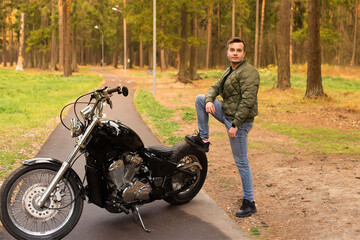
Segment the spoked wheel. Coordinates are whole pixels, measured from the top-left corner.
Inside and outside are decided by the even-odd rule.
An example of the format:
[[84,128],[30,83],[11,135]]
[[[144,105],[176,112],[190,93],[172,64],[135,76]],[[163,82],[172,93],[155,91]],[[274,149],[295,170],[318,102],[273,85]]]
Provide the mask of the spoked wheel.
[[187,188],[176,194],[170,196],[164,199],[167,202],[174,205],[184,204],[190,201],[195,197],[202,187],[206,177],[207,171],[207,159],[205,153],[202,152],[194,148],[185,142],[181,142],[173,146],[173,154],[172,161],[176,162],[178,166],[182,166],[185,170],[193,174],[181,172],[176,173],[167,184],[167,192],[176,191],[181,189],[185,186],[189,186]]
[[2,186],[0,192],[1,201],[0,202],[0,219],[4,227],[15,237],[19,239],[59,239],[64,236],[72,230],[78,221],[81,215],[83,207],[83,199],[78,194],[80,190],[74,177],[70,174],[59,182],[55,189],[45,203],[44,207],[41,208],[36,204],[59,169],[59,166],[48,164],[37,164],[30,166],[22,166],[11,173]]

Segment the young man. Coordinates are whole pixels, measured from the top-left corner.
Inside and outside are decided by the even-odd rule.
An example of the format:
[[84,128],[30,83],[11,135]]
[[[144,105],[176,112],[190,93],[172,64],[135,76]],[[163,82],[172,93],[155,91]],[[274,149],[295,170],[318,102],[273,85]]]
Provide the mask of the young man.
[[[209,117],[209,113],[226,126],[234,159],[241,177],[243,190],[243,200],[241,208],[236,213],[236,217],[246,217],[250,216],[257,211],[254,200],[253,195],[252,176],[247,156],[247,135],[253,125],[254,117],[258,114],[257,95],[260,79],[259,75],[256,69],[245,60],[246,51],[244,41],[238,38],[231,38],[227,44],[227,56],[231,64],[220,79],[211,86],[206,95],[201,94],[196,97],[195,103],[197,114],[199,133],[196,137],[188,135],[185,138],[188,143],[202,151],[208,152],[209,148],[209,127],[208,123]],[[219,94],[223,99],[223,101],[216,98]]]

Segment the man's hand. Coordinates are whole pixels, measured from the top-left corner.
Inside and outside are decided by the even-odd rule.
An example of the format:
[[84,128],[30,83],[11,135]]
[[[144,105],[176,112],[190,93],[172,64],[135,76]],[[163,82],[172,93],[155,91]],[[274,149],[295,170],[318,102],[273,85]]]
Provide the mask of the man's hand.
[[206,112],[211,114],[215,114],[215,107],[213,103],[211,102],[207,102],[206,105]]
[[229,131],[228,132],[228,136],[231,138],[235,138],[236,136],[236,132],[237,134],[238,127],[231,127]]

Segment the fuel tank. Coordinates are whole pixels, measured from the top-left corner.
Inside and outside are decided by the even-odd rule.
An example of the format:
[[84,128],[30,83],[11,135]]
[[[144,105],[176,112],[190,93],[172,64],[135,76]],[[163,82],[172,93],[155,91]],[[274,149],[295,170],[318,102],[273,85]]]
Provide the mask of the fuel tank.
[[109,142],[113,148],[118,149],[123,149],[127,151],[135,151],[144,148],[144,145],[141,139],[132,129],[116,120],[105,120],[107,121],[102,121],[103,126],[101,129],[107,133],[107,137]]
[[101,126],[97,127],[94,131],[92,136],[89,140],[87,146],[87,150],[97,156],[109,153],[113,151],[119,152],[120,151],[126,152],[127,151],[138,151],[144,148],[144,145],[141,139],[133,130],[117,121],[113,120],[103,120]]

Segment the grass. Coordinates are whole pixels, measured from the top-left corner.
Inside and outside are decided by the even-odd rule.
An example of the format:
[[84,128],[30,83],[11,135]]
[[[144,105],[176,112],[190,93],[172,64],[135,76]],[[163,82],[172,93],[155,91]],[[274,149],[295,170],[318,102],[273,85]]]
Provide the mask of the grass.
[[64,78],[58,74],[47,73],[31,70],[24,72],[19,72],[12,69],[2,68],[0,71],[0,140],[1,144],[0,149],[0,178],[7,175],[6,169],[10,168],[25,158],[32,157],[33,153],[32,146],[43,142],[47,136],[49,128],[53,127],[58,121],[55,120],[63,106],[80,95],[99,86],[102,80],[101,76],[93,75],[76,74],[68,78]]
[[360,131],[341,131],[336,129],[332,129],[320,127],[312,127],[296,126],[280,124],[266,123],[262,123],[262,127],[263,126],[270,130],[284,134],[299,141],[298,142],[297,145],[311,149],[317,149],[323,152],[328,153],[360,154],[360,146],[359,142],[360,136]]
[[250,230],[251,235],[258,236],[261,234],[260,231],[260,229],[259,228],[255,226],[256,227],[252,227]]
[[196,111],[195,108],[187,107],[183,107],[179,109],[182,110],[183,110],[182,117],[183,120],[187,122],[189,122],[197,119],[196,115]]
[[135,104],[138,111],[146,116],[151,120],[146,123],[151,125],[153,124],[156,130],[156,135],[162,139],[166,144],[172,145],[184,139],[180,137],[174,135],[174,133],[179,127],[179,123],[170,120],[173,115],[174,111],[170,109],[167,109],[160,104],[155,100],[153,96],[150,92],[143,89],[139,89],[135,94]]

